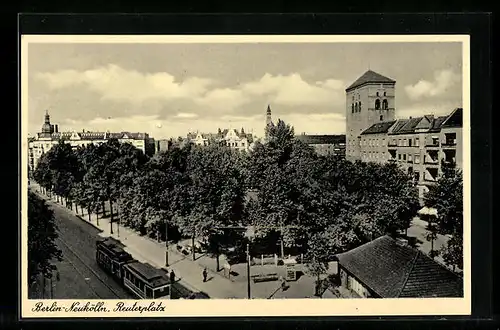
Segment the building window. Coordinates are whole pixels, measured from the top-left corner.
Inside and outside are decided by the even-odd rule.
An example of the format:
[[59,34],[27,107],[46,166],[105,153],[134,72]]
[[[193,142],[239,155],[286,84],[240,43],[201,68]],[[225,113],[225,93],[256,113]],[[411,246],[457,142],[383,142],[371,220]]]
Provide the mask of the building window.
[[401,160],[401,154],[398,154],[398,160]]
[[380,115],[380,121],[383,121],[383,115]]
[[408,155],[408,161],[411,162],[412,160],[412,155],[410,155],[412,154]]
[[378,98],[375,102],[375,109],[378,110],[380,109],[380,101]]
[[408,141],[410,148],[412,145],[412,139],[409,139]]
[[419,145],[419,138],[417,138],[419,137],[415,138],[415,146],[418,147]]
[[354,113],[354,104],[352,104],[352,113]]
[[403,161],[406,161],[406,154],[403,154]]
[[361,112],[361,102],[359,102],[359,112]]
[[388,109],[388,103],[387,99],[384,99],[382,103],[383,108],[384,110]]
[[355,103],[355,112],[358,112],[358,103]]
[[378,97],[379,96],[379,92],[376,92],[376,96]]
[[419,164],[420,162],[420,155],[415,155],[414,158],[414,163]]

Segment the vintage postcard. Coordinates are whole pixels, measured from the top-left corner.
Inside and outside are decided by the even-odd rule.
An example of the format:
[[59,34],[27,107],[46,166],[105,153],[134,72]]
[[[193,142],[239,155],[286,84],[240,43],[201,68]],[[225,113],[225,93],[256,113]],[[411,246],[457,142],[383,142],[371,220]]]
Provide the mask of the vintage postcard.
[[464,35],[390,36],[173,36],[22,35],[21,40],[22,183],[22,288],[22,318],[65,317],[300,316],[469,315],[471,306],[469,37]]

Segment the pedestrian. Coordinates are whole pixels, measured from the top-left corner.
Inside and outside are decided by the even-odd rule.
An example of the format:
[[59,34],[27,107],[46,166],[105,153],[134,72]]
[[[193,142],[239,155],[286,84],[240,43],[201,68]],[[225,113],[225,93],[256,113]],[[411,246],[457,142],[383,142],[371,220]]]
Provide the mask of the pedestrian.
[[171,270],[170,275],[170,281],[171,283],[175,283],[175,274],[173,270]]
[[208,276],[207,271],[207,270],[205,267],[202,274],[203,274],[203,282],[206,282],[207,280],[207,274]]

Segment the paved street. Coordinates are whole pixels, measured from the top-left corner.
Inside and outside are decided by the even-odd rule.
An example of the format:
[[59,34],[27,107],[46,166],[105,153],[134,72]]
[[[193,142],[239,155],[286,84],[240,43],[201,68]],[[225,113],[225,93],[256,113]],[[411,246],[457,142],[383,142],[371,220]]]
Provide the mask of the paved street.
[[[80,209],[78,216],[72,211],[52,201],[48,202],[53,206],[61,237],[58,244],[65,255],[68,263],[61,266],[61,282],[79,283],[61,294],[71,297],[75,296],[82,297],[79,292],[85,291],[89,295],[116,298],[115,291],[117,295],[128,295],[124,290],[97,266],[94,260],[95,246],[95,240],[99,237],[105,237],[112,236],[122,241],[126,246],[125,250],[133,255],[133,257],[142,262],[147,262],[159,268],[165,268],[165,249],[164,242],[158,242],[148,237],[138,235],[134,230],[113,223],[114,233],[110,234],[109,219],[100,219],[97,226],[96,216],[92,213],[89,222],[88,214]],[[247,298],[246,268],[243,264],[235,265],[233,269],[237,274],[229,279],[224,276],[224,271],[215,272],[215,259],[197,253],[197,260],[193,261],[190,255],[186,256],[177,251],[173,245],[169,247],[169,264],[168,271],[173,270],[179,278],[179,284],[193,292],[204,292],[212,298],[226,299],[235,298]],[[314,290],[314,279],[307,275],[302,275],[297,281],[289,283],[289,288],[285,291],[278,290],[280,283],[276,281],[257,283],[251,283],[251,292],[252,298],[303,298],[312,297]],[[418,238],[419,248],[428,254],[431,244],[425,240],[425,225],[415,220],[407,234]],[[284,276],[284,268],[272,266],[251,266],[251,274],[276,272],[280,275]],[[435,243],[436,249],[442,246],[446,240],[445,236],[440,235]],[[208,268],[209,274],[207,283],[202,281],[202,272],[204,267]],[[54,296],[60,294],[55,290]],[[97,276],[92,272],[96,269]],[[65,269],[65,273],[70,275],[62,275]],[[439,257],[435,260],[440,261]]]
[[[54,212],[55,221],[58,228],[59,238],[55,241],[63,255],[63,261],[54,263],[57,265],[60,277],[58,282],[54,275],[52,293],[52,298],[57,299],[136,299],[124,289],[97,265],[95,258],[95,243],[98,238],[98,230],[68,213],[63,207],[49,202]],[[42,293],[41,286],[42,281],[39,281],[38,287],[33,295],[37,298],[51,298],[50,281],[46,280],[45,283],[46,287],[45,294]]]
[[[430,254],[431,248],[431,242],[426,240],[427,231],[426,228],[427,223],[417,218],[415,218],[412,222],[411,226],[408,230],[408,236],[417,238],[417,248],[428,255]],[[445,246],[449,238],[445,235],[437,234],[437,238],[434,242],[434,250],[440,250],[444,246]],[[434,258],[436,261],[444,264],[443,257],[440,255]]]

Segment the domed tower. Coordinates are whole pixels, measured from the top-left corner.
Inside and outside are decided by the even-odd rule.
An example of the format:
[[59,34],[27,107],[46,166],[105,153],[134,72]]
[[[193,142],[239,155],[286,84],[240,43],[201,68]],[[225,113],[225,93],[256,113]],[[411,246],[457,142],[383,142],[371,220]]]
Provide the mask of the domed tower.
[[41,132],[44,137],[50,137],[54,132],[54,127],[50,122],[50,116],[48,112],[48,110],[46,110],[45,119],[41,129]]

